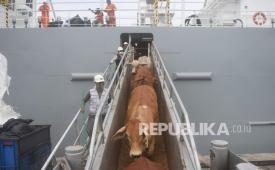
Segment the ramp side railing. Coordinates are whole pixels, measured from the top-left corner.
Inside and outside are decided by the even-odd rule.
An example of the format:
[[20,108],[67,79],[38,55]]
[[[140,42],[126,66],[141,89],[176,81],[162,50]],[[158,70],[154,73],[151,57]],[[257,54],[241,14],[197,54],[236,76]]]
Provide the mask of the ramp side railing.
[[101,102],[97,111],[93,128],[92,136],[89,148],[89,154],[86,163],[85,170],[87,170],[91,169],[95,159],[95,154],[99,147],[102,142],[102,145],[105,141],[104,130],[103,122],[104,123],[103,118],[105,113],[104,108],[107,103],[108,103],[108,99],[111,97],[112,99],[116,94],[116,89],[121,87],[120,86],[120,76],[124,76],[126,71],[125,69],[126,67],[125,66],[128,62],[128,55],[130,55],[129,50],[131,45],[128,45],[120,62],[113,76],[109,86],[107,89],[106,95],[101,99]]
[[[265,28],[274,27],[275,21],[275,11],[266,9],[260,7],[257,9],[251,10],[245,9],[241,10],[238,8],[227,9],[221,8],[203,8],[203,1],[199,2],[189,1],[170,1],[169,9],[164,5],[160,5],[157,10],[161,13],[167,14],[164,16],[158,16],[160,22],[157,26],[165,27],[169,27],[173,26],[178,27],[250,27]],[[95,10],[99,8],[103,11],[106,4],[99,1],[55,1],[50,3],[51,6],[49,11],[50,19],[49,27],[76,27],[107,26],[106,20],[103,24],[93,24],[95,17],[88,8]],[[8,11],[8,17],[5,16],[7,12],[5,6],[0,3],[0,28],[39,28],[44,26],[41,23],[41,11],[38,10],[43,3],[42,1],[38,2],[32,0],[30,3],[22,2],[14,2],[8,1],[9,10]],[[142,5],[141,1],[116,1],[117,8],[116,13],[116,18],[117,26],[124,26],[141,27],[156,26],[153,21],[154,19],[154,9],[152,5]],[[76,20],[83,21],[75,23],[70,20],[78,15],[81,17]],[[186,5],[190,7],[187,10],[185,7]],[[202,9],[198,8],[197,5],[201,6]],[[5,24],[8,19],[8,25]],[[171,22],[167,22],[168,18]],[[218,5],[220,2],[216,2]],[[191,4],[197,4],[195,5],[190,5]]]
[[[108,88],[112,79],[112,77],[114,74],[115,69],[113,65],[115,63],[110,63],[107,67],[103,74],[104,80],[105,80],[105,84],[104,85],[105,89]],[[88,121],[88,117],[83,124],[79,132],[78,131],[78,135],[75,140],[73,144],[74,145],[76,145],[80,143],[81,136],[83,136],[86,129]],[[85,141],[88,142],[89,139],[87,135],[86,135],[87,137]]]
[[[128,46],[125,51],[123,56],[119,64],[115,69],[114,67],[115,63],[111,64],[110,63],[104,72],[103,75],[105,79],[105,89],[107,89],[106,93],[105,94],[101,99],[101,103],[97,111],[95,119],[92,137],[92,139],[90,139],[86,134],[86,137],[83,142],[84,148],[89,149],[89,153],[88,160],[92,159],[94,154],[98,146],[98,142],[96,144],[96,141],[104,141],[104,137],[102,132],[103,122],[103,111],[107,111],[107,113],[110,108],[108,104],[112,102],[114,94],[114,90],[116,86],[119,81],[120,73],[122,73],[118,70],[122,69],[122,67],[125,62],[126,57],[128,52],[129,46]],[[76,145],[81,143],[80,142],[81,136],[85,136],[84,134],[86,131],[86,126],[88,121],[88,117],[84,122],[85,123],[81,123],[81,127],[79,128],[78,124],[82,114],[79,109],[78,111],[73,118],[55,146],[41,169],[42,170],[46,170],[47,168],[55,157],[56,153],[61,149],[61,146],[65,141],[68,137],[73,135],[73,133],[77,132],[75,140],[73,140],[72,145]],[[90,149],[87,145],[87,143],[90,143]],[[90,140],[91,142],[87,141]]]
[[162,59],[162,58],[154,42],[153,41],[150,49],[157,73],[160,79],[160,83],[163,91],[167,94],[168,94],[169,100],[170,101],[169,105],[174,106],[171,108],[176,115],[178,124],[179,123],[185,123],[186,125],[187,130],[189,133],[188,135],[180,134],[179,137],[180,141],[185,143],[188,155],[183,155],[185,157],[188,156],[189,159],[185,158],[183,158],[187,161],[191,160],[191,162],[186,162],[185,161],[186,169],[191,170],[191,169],[196,170],[200,170],[201,168],[195,143],[192,133],[191,126],[189,118],[188,113],[175,87]]

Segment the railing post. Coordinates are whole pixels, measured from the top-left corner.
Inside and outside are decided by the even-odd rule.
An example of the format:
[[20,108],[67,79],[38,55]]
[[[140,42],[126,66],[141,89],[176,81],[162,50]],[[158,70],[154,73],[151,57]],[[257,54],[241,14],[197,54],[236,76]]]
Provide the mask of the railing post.
[[74,121],[74,126],[76,134],[76,136],[79,136],[78,121],[78,119],[76,119],[75,123]]

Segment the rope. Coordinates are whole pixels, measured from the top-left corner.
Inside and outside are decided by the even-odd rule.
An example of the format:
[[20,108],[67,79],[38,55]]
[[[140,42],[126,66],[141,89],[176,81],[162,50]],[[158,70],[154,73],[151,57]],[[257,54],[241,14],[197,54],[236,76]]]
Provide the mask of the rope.
[[5,20],[6,28],[10,27],[9,26],[9,0],[1,0],[1,5],[2,3],[5,8]]
[[9,25],[9,7],[7,3],[6,8],[6,26],[8,29]]
[[159,22],[159,17],[158,6],[159,0],[154,0],[154,5],[153,3],[154,11],[154,22],[155,26],[157,26]]
[[167,24],[169,25],[173,24],[171,22],[170,9],[170,0],[167,0],[167,5],[166,3],[167,10],[166,14],[167,18]]

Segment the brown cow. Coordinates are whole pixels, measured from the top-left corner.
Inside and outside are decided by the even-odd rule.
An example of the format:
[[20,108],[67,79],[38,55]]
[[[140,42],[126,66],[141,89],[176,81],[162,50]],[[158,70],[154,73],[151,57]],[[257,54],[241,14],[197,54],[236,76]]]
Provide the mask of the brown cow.
[[141,85],[133,89],[131,93],[128,105],[127,114],[125,125],[121,128],[113,135],[112,139],[114,140],[124,138],[122,137],[127,136],[130,147],[130,154],[129,152],[130,157],[138,157],[142,155],[146,151],[149,156],[153,155],[155,144],[155,137],[150,135],[149,132],[145,135],[144,133],[140,135],[139,130],[139,123],[154,123],[158,122],[159,118],[158,111],[157,96],[155,91],[153,87],[148,85]]
[[125,170],[166,170],[158,163],[156,163],[150,160],[145,157],[141,157],[137,159],[128,166],[127,166]]
[[132,66],[132,73],[135,73],[138,67],[141,66],[146,67],[152,70],[153,66],[152,68],[152,63],[151,58],[146,56],[142,56],[141,58],[140,56],[138,60],[133,60],[133,62],[129,64],[133,65]]
[[153,73],[151,69],[145,66],[139,66],[135,69],[137,69],[135,73],[132,74],[131,79],[131,89],[133,89],[138,86],[141,85],[149,85],[154,87],[155,83],[156,85],[157,80]]

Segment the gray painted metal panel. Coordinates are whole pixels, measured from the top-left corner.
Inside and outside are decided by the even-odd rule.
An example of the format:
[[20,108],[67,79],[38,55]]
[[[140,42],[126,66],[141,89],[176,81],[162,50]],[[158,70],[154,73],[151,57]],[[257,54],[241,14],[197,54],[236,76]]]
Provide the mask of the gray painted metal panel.
[[[93,82],[71,82],[71,72],[103,72],[115,52],[120,40],[120,33],[127,32],[152,32],[156,43],[170,73],[175,72],[213,72],[212,81],[179,81],[174,83],[189,112],[191,121],[198,122],[227,122],[230,131],[232,126],[237,124],[244,125],[251,121],[269,121],[275,120],[274,112],[275,108],[275,79],[274,75],[275,69],[275,54],[274,50],[275,40],[275,30],[250,28],[244,29],[224,28],[144,28],[123,27],[119,28],[79,28],[49,29],[0,29],[0,51],[7,57],[9,66],[9,73],[12,77],[10,95],[5,97],[6,102],[14,106],[16,111],[22,113],[24,117],[34,119],[35,123],[52,124],[53,144],[57,141],[79,107],[81,99]],[[195,137],[200,152],[204,154],[208,153],[208,145],[212,139],[224,139],[230,141],[232,150],[239,153],[268,152],[275,152],[274,126],[263,127],[258,126],[252,128],[252,133],[236,133],[229,136],[199,136]]]

